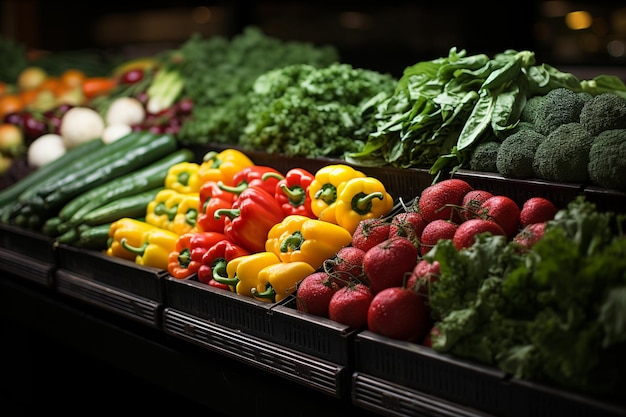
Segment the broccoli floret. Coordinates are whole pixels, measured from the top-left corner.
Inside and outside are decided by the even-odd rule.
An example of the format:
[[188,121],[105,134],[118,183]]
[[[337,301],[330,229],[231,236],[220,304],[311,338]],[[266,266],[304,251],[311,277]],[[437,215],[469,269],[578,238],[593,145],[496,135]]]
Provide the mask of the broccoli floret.
[[495,163],[498,150],[500,146],[500,142],[493,140],[488,140],[490,141],[483,142],[476,146],[473,151],[470,158],[469,165],[470,170],[488,172],[497,172],[496,163]]
[[610,93],[602,93],[595,96],[584,105],[581,111],[579,121],[594,137],[604,130],[619,129],[626,128],[626,98]]
[[504,140],[501,144],[497,154],[496,162],[497,172],[506,177],[517,178],[531,178],[537,176],[533,167],[534,155],[540,143],[546,138],[543,134],[531,129],[521,129]]
[[544,97],[537,111],[535,118],[535,123],[539,132],[547,136],[557,128],[563,124],[580,121],[580,114],[585,102],[582,96],[571,90],[563,87],[559,87],[548,92]]
[[626,129],[614,129],[610,130],[606,130],[597,135],[590,149],[589,156],[588,170],[592,183],[603,187],[622,191],[626,191],[626,177],[624,174],[626,171]]
[[536,95],[531,97],[527,99],[526,103],[522,110],[520,117],[520,121],[524,122],[535,123],[539,109],[541,108],[541,103],[543,102],[544,96],[540,95]]
[[534,156],[533,168],[539,178],[552,181],[565,182],[584,183],[589,181],[588,165],[589,161],[589,152],[595,138],[579,122],[571,122],[560,126],[546,137],[538,146]]

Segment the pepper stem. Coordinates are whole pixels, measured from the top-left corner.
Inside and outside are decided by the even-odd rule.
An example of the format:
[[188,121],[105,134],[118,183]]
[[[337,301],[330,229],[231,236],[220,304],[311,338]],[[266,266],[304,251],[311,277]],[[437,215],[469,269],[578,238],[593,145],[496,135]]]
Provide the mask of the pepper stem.
[[189,182],[190,176],[191,175],[187,172],[182,172],[178,174],[177,179],[178,183],[183,184],[181,185],[187,186]]
[[329,205],[335,202],[337,198],[337,190],[335,186],[329,183],[325,183],[315,194],[313,198],[324,201],[325,203]]
[[142,246],[138,247],[133,246],[129,244],[126,238],[122,238],[120,241],[121,246],[126,250],[133,254],[137,255],[138,256],[143,256],[149,244],[148,242],[145,242]]
[[166,215],[169,220],[173,220],[177,213],[178,206],[176,204],[175,206],[168,209],[165,204],[166,203],[160,202],[154,208],[154,214],[159,215]]
[[290,204],[295,207],[298,207],[304,204],[306,197],[305,189],[299,185],[295,185],[292,189],[285,184],[281,184],[280,188],[281,188],[282,192],[287,196]]
[[219,189],[237,195],[241,194],[244,190],[248,188],[249,185],[247,181],[243,181],[238,184],[235,186],[229,186],[225,184],[221,181],[219,181],[217,185]]
[[190,252],[189,248],[185,248],[179,253],[178,258],[178,262],[180,267],[184,268],[188,268],[189,264],[191,263],[191,259]]
[[218,279],[229,279],[226,272],[227,270],[227,262],[225,258],[215,258],[211,265],[212,271],[213,279],[219,282]]
[[287,253],[291,251],[295,251],[300,249],[305,240],[300,230],[294,232],[290,235],[283,239],[280,245],[280,253]]
[[376,198],[380,200],[384,198],[383,192],[376,192],[368,194],[361,192],[355,195],[352,199],[351,204],[352,210],[361,215],[364,215],[372,211],[372,200]]
[[251,288],[251,293],[253,297],[263,299],[267,299],[271,301],[271,302],[275,302],[276,294],[276,293],[272,286],[268,283],[264,292],[258,292],[258,291],[255,287]]
[[226,216],[231,219],[232,219],[240,215],[241,210],[239,209],[229,209],[223,208],[225,209],[219,209],[214,212],[214,216],[215,220],[220,220],[220,219],[222,215]]
[[280,173],[272,172],[266,172],[261,176],[262,181],[266,181],[270,178],[274,178],[280,180],[284,179],[284,178]]

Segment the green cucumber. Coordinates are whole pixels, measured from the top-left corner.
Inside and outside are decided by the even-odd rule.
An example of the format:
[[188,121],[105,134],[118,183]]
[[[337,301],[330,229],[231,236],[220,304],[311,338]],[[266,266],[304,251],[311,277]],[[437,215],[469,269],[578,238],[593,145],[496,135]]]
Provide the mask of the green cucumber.
[[148,204],[155,198],[159,191],[163,190],[163,186],[152,190],[142,192],[138,194],[123,197],[103,205],[89,212],[82,217],[82,224],[89,226],[95,226],[116,221],[123,217],[127,217],[136,218],[145,216]]
[[91,227],[79,228],[78,235],[79,235],[77,245],[83,248],[97,250],[106,250],[109,236],[110,223],[104,223],[99,225]]
[[70,179],[62,185],[50,191],[44,198],[43,211],[49,213],[57,211],[70,200],[93,187],[97,187],[123,175],[141,168],[177,150],[178,144],[176,138],[170,134],[159,135],[146,142],[142,142],[140,146],[112,153],[103,158],[103,163],[87,172],[81,172],[68,175]]
[[65,167],[79,161],[86,156],[105,146],[104,142],[98,138],[86,142],[78,146],[68,149],[63,155],[52,161],[40,167],[15,183],[0,191],[0,207],[11,204],[17,200],[19,196],[27,190],[34,190],[40,184],[47,180],[51,175],[55,175]]
[[141,192],[164,186],[165,179],[169,168],[177,163],[193,161],[194,156],[193,152],[187,149],[180,149],[138,170],[128,173],[82,193],[67,202],[60,210],[58,216],[64,221],[68,221],[73,224],[79,224],[87,213],[101,206],[126,196],[134,195]]

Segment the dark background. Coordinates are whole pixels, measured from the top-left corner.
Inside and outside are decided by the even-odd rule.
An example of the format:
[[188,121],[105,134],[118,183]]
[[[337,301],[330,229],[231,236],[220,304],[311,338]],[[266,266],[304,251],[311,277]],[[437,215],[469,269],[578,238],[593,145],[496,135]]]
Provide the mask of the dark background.
[[[50,52],[94,48],[131,57],[148,54],[179,45],[196,31],[208,36],[220,35],[231,37],[249,25],[259,26],[266,34],[283,39],[334,45],[340,52],[342,61],[358,66],[400,75],[404,68],[417,62],[447,55],[449,48],[466,49],[468,53],[484,53],[489,55],[509,49],[532,50],[540,63],[545,62],[568,70],[572,68],[583,76],[601,72],[622,73],[626,61],[626,6],[623,1],[611,0],[564,1],[560,0],[516,0],[496,2],[451,0],[417,1],[388,0],[377,2],[347,1],[197,1],[107,2],[95,5],[87,11],[87,4],[67,1],[21,0],[2,0],[0,34],[25,44],[33,52]],[[593,25],[587,29],[574,31],[565,27],[563,13],[586,9],[593,17]],[[195,23],[190,19],[197,7],[208,7],[212,17],[207,23]],[[611,54],[606,51],[610,43],[618,51]]]

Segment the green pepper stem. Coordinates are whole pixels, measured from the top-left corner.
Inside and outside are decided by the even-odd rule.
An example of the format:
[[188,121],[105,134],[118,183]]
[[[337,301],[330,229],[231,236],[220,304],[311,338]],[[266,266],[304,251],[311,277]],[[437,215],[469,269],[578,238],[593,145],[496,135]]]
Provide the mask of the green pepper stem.
[[238,284],[240,280],[236,274],[233,278],[224,277],[220,275],[215,276],[215,273],[214,276],[214,280],[219,283],[228,285],[234,287]]
[[306,200],[306,196],[305,189],[299,185],[295,185],[292,189],[285,184],[281,184],[280,188],[284,194],[288,197],[289,202],[292,206],[297,207],[303,205]]
[[215,220],[220,220],[220,219],[222,215],[226,216],[231,219],[232,219],[240,215],[241,210],[239,209],[229,209],[225,208],[223,209],[219,209],[214,212],[214,216]]
[[204,155],[202,159],[203,163],[207,163],[211,162],[212,165],[209,166],[212,168],[218,168],[221,163],[221,162],[218,157],[217,159],[218,153],[219,152],[213,151],[209,151]]
[[280,173],[270,171],[263,174],[261,178],[263,180],[261,181],[266,181],[271,178],[274,178],[280,180],[284,179],[284,175],[283,177]]
[[189,264],[191,263],[191,259],[190,252],[189,248],[185,248],[179,253],[178,258],[178,262],[181,268],[188,268]]
[[170,221],[174,219],[177,213],[178,205],[176,205],[168,209],[166,208],[165,203],[161,202],[155,206],[153,211],[155,215],[166,215],[167,217]]
[[351,206],[353,211],[361,215],[368,214],[372,209],[372,201],[375,197],[381,200],[385,197],[382,192],[376,192],[368,194],[361,192],[355,195],[352,199]]
[[304,238],[300,230],[294,232],[290,235],[284,238],[280,244],[280,253],[286,253],[290,251],[294,251],[300,249],[305,239]]
[[229,279],[227,276],[227,262],[225,258],[220,257],[213,260],[211,267],[212,269],[212,273],[213,279],[219,282],[218,279]]
[[142,246],[138,247],[133,246],[129,244],[126,238],[122,238],[120,241],[121,246],[126,250],[133,254],[137,255],[138,256],[143,256],[149,244],[148,242],[145,242]]
[[178,183],[183,184],[181,185],[187,186],[189,182],[190,176],[191,175],[187,172],[182,172],[178,174],[177,179]]
[[239,185],[233,186],[229,186],[225,184],[221,181],[220,180],[217,184],[218,188],[226,192],[229,192],[233,194],[237,195],[241,194],[244,190],[248,188],[249,185],[247,181],[243,181],[238,184]]
[[326,183],[315,193],[314,198],[324,201],[325,203],[329,205],[335,202],[337,198],[337,190],[335,186],[329,183]]
[[272,302],[275,302],[276,294],[276,293],[271,284],[267,284],[265,291],[262,292],[258,292],[258,291],[255,287],[251,288],[251,293],[253,297],[258,298],[268,299]]

